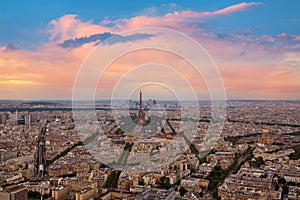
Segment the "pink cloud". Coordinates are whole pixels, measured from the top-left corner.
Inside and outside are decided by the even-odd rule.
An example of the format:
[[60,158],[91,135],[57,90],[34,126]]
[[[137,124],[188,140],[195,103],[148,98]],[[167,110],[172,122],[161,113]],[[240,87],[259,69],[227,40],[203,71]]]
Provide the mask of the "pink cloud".
[[[128,29],[149,26],[162,26],[169,27],[177,29],[178,28],[182,28],[184,19],[193,19],[207,17],[211,17],[215,16],[228,14],[245,10],[253,6],[259,5],[263,4],[259,2],[244,3],[246,2],[242,3],[241,3],[230,6],[219,10],[211,12],[197,12],[189,10],[182,11],[180,12],[176,11],[171,13],[168,13],[163,16],[159,17],[137,16],[129,19],[125,19],[117,21],[117,26],[121,29]],[[123,22],[121,23],[119,25],[119,22]],[[192,27],[189,28],[192,29]]]
[[89,52],[91,51],[92,47],[83,47],[70,50],[63,49],[52,43],[48,43],[40,47],[37,51],[27,50],[21,50],[8,52],[0,51],[0,94],[5,94],[5,96],[1,96],[1,98],[10,99],[46,99],[57,98],[64,98],[62,99],[70,98],[72,94],[72,88],[77,71],[81,63]]
[[252,2],[248,3],[244,2],[242,3],[236,4],[216,11],[210,12],[197,12],[189,11],[189,10],[181,12],[177,12],[177,11],[172,13],[166,14],[165,17],[175,17],[192,18],[211,17],[213,16],[229,14],[231,13],[238,12],[245,10],[253,6],[261,5],[263,3],[257,2]]
[[277,37],[282,38],[287,37],[289,35],[286,33],[280,33],[282,34],[278,34]]
[[[68,14],[56,19],[55,19],[51,21],[50,20],[48,33],[50,34],[50,40],[54,40],[60,42],[61,42],[68,39],[72,39],[80,37],[89,36],[96,33],[100,33],[107,32],[111,31],[111,29],[100,24],[95,24],[94,25],[92,21],[83,22],[79,19],[77,15],[73,14]],[[104,21],[103,23],[107,22],[108,21]]]
[[220,15],[229,14],[235,12],[239,12],[247,9],[253,6],[261,5],[263,3],[259,2],[252,2],[246,3],[248,2],[244,2],[242,3],[236,4],[225,8],[214,12],[211,14],[216,15]]
[[[50,35],[50,40],[59,42],[63,42],[64,40],[93,35],[97,33],[110,32],[122,31],[130,29],[137,28],[153,26],[157,26],[170,28],[177,29],[185,29],[187,33],[196,29],[189,26],[184,26],[185,20],[188,19],[194,19],[206,17],[211,17],[215,16],[222,15],[243,11],[251,7],[256,6],[263,3],[257,2],[252,2],[248,3],[244,2],[237,4],[215,11],[211,12],[197,12],[189,10],[181,11],[180,12],[176,11],[171,13],[168,13],[163,16],[156,16],[148,17],[150,16],[141,15],[127,19],[123,19],[112,21],[106,18],[101,22],[96,24],[91,21],[84,22],[79,19],[77,15],[73,14],[68,14],[61,17],[57,19],[52,20],[49,24],[49,28],[48,32]],[[115,25],[113,28],[106,26],[109,24]]]
[[[229,98],[241,98],[245,97],[262,98],[266,96],[273,98],[279,98],[300,97],[296,89],[300,88],[300,84],[298,80],[299,75],[299,70],[289,70],[288,65],[296,66],[299,61],[296,59],[299,55],[287,55],[283,58],[276,55],[257,42],[250,43],[244,42],[238,43],[224,39],[223,40],[217,39],[214,34],[186,24],[184,19],[209,17],[228,14],[245,10],[253,6],[260,5],[261,3],[250,2],[237,4],[212,12],[203,12],[185,11],[168,13],[163,16],[140,16],[112,21],[105,19],[97,25],[91,21],[83,21],[79,19],[77,15],[70,14],[51,21],[49,25],[50,42],[42,46],[36,51],[25,51],[21,50],[14,52],[0,52],[0,93],[7,94],[7,98],[70,98],[72,93],[72,89],[78,68],[88,54],[93,49],[93,44],[86,44],[80,47],[72,49],[66,49],[60,48],[57,44],[69,39],[87,36],[98,33],[123,31],[134,28],[139,28],[147,26],[161,26],[176,29],[186,33],[190,33],[196,29],[199,34],[194,38],[206,48],[220,69],[222,74]],[[149,59],[149,54],[142,55],[132,55],[131,63],[115,64],[115,69],[110,68],[104,81],[105,86],[110,87],[117,82],[116,78],[136,64],[142,61]],[[179,71],[197,87],[203,87],[203,82],[195,78],[192,71],[186,69]],[[156,60],[162,63],[170,61],[174,62],[174,66],[178,65],[178,68],[184,66],[179,61],[162,54],[154,54],[154,58],[160,58]],[[272,43],[276,38],[266,35],[260,36]],[[244,34],[237,36],[241,41],[249,39]],[[284,37],[289,36],[285,33],[281,33],[277,37]],[[112,28],[106,27],[107,23],[115,26]],[[300,36],[294,36],[294,40],[300,40]],[[58,96],[52,97],[46,95],[58,94]],[[15,97],[17,90],[18,92],[19,97]],[[250,29],[245,32],[251,33]]]
[[245,31],[246,34],[251,34],[252,32],[253,31],[249,28],[248,27]]
[[243,98],[251,96],[252,98],[269,99],[281,99],[300,98],[298,90],[300,85],[297,77],[300,76],[300,71],[288,70],[283,62],[283,65],[274,63],[273,65],[267,65],[263,63],[254,63],[256,62],[249,63],[241,61],[237,61],[235,62],[218,62],[222,75],[227,92],[229,98],[235,96],[233,97]]
[[263,38],[270,42],[274,42],[275,40],[275,38],[271,36],[267,35],[263,35],[262,38]]
[[[265,98],[266,94],[270,99],[275,98],[294,98],[299,97],[296,88],[300,87],[298,79],[300,71],[290,70],[288,67],[289,63],[299,62],[290,58],[298,58],[298,55],[286,55],[289,57],[279,58],[272,53],[267,51],[257,44],[243,46],[227,40],[217,40],[212,37],[200,37],[196,38],[201,45],[205,41],[204,47],[206,48],[220,69],[227,90],[228,98]],[[70,98],[72,94],[72,89],[78,68],[93,47],[89,44],[75,49],[63,49],[54,44],[49,43],[37,51],[27,51],[21,50],[13,52],[1,52],[0,55],[0,93],[6,94],[6,98],[22,98],[26,99],[39,97],[40,98]],[[139,54],[133,54],[122,63],[118,62],[114,63],[112,67],[107,70],[103,84],[108,90],[112,85],[116,84],[117,78],[137,64],[149,61],[153,58],[159,63],[172,63],[193,85],[197,91],[205,91],[205,87],[203,81],[198,79],[194,76],[194,72],[189,70],[187,66],[179,60],[164,53],[159,53],[139,52]],[[239,53],[245,50],[247,48],[246,54],[240,59]],[[54,94],[58,96],[50,97]]]
[[297,41],[300,41],[300,35],[297,35],[293,38]]

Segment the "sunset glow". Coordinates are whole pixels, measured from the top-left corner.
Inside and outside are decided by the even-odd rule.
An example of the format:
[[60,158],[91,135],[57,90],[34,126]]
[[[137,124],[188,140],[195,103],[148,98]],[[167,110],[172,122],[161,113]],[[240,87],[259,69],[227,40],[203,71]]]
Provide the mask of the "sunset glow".
[[[262,2],[216,3],[204,3],[200,6],[197,2],[179,2],[166,4],[144,3],[133,1],[128,4],[137,7],[127,12],[123,10],[119,14],[117,6],[110,16],[104,10],[106,6],[111,8],[113,3],[93,6],[89,12],[80,9],[82,2],[69,6],[69,12],[65,7],[68,2],[64,1],[55,12],[51,12],[54,8],[49,8],[44,17],[39,18],[30,13],[32,8],[24,3],[24,8],[14,9],[12,13],[2,12],[0,16],[3,22],[0,26],[2,32],[8,31],[0,39],[0,87],[1,99],[71,99],[73,87],[77,72],[84,61],[96,45],[108,38],[109,34],[114,35],[136,28],[151,27],[159,27],[171,29],[186,34],[205,48],[219,69],[221,74],[228,99],[300,99],[300,94],[300,47],[299,15],[295,8],[299,6],[299,2],[294,1],[295,5],[276,2]],[[149,57],[148,53],[139,52],[128,57],[125,62],[115,62],[106,72],[101,83],[111,89],[121,75]],[[203,92],[208,93],[203,80],[193,78],[194,73],[183,66],[180,59],[172,58],[172,63],[181,67],[180,73],[184,75],[194,87]],[[167,55],[154,52],[150,55],[155,57],[162,65],[164,60],[171,60]],[[123,39],[128,43],[137,43],[141,40],[151,39],[151,37],[135,38],[131,36]],[[22,12],[22,25],[13,23]],[[36,4],[33,9],[46,9],[46,6]],[[12,9],[13,4],[6,2],[1,5]],[[172,78],[160,72],[159,76],[165,76],[171,80]],[[278,20],[277,12],[281,13],[280,20]],[[43,15],[44,13],[40,11],[35,15]],[[200,98],[207,99],[207,95],[200,96]],[[106,98],[101,95],[97,98]]]

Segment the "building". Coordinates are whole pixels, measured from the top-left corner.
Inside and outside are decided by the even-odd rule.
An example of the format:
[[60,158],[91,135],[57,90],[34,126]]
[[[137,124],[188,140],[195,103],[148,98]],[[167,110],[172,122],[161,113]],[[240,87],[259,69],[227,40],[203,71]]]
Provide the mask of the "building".
[[127,191],[121,190],[112,190],[114,191],[110,191],[106,193],[101,196],[101,200],[105,200],[120,199],[135,199],[134,194],[131,193]]
[[300,175],[298,171],[298,174],[290,173],[285,173],[284,176],[285,180],[288,182],[300,183]]
[[222,168],[222,169],[226,169],[230,167],[233,163],[235,158],[235,153],[232,151],[228,152],[216,152],[215,154],[211,154],[207,156],[207,161],[210,162],[218,163]]
[[2,163],[10,159],[18,157],[17,156],[17,152],[8,151],[3,149],[0,149],[0,163]]
[[136,200],[140,200],[157,199],[162,199],[171,200],[176,199],[174,198],[180,194],[172,189],[172,188],[168,190],[154,188],[150,188],[148,189],[147,189],[141,193],[137,195],[136,196]]
[[93,198],[97,196],[97,190],[95,186],[94,188],[90,188],[84,189],[78,192],[76,192],[76,200],[88,200]]
[[128,192],[132,182],[129,178],[130,177],[125,175],[121,176],[123,175],[121,174],[118,181],[117,188],[123,190],[128,190]]
[[242,167],[237,174],[232,174],[226,178],[224,182],[218,189],[218,193],[222,200],[232,199],[233,200],[240,200],[257,199],[261,200],[276,199],[281,199],[281,194],[282,190],[280,187],[276,187],[277,180],[277,176],[271,172],[256,168]]
[[6,124],[7,116],[7,114],[0,114],[0,124]]
[[57,187],[52,190],[52,197],[56,200],[65,200],[68,198],[69,192],[73,189],[69,186],[65,186],[67,187],[61,186],[59,187]]
[[262,134],[261,138],[258,138],[258,145],[261,146],[269,145],[273,143],[273,139],[271,137],[267,126],[265,126],[264,125]]
[[296,200],[300,199],[300,187],[294,186],[289,186],[289,190],[288,197],[289,200]]
[[198,193],[202,192],[203,189],[207,189],[208,187],[209,181],[205,179],[197,178],[188,177],[186,178],[181,180],[180,184],[180,188],[181,187],[190,192],[198,192]]
[[3,200],[28,200],[28,192],[27,188],[23,186],[17,185],[18,186],[14,186],[6,188],[2,191],[0,191],[0,199]]

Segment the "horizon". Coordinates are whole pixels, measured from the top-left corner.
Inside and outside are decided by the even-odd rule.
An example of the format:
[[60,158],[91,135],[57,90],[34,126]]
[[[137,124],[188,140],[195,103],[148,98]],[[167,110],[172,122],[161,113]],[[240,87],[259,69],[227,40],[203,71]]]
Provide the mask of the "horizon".
[[[10,102],[8,101],[17,102],[33,102],[40,103],[65,102],[73,102],[73,100],[69,99],[23,99],[25,100],[19,99],[0,99],[0,103],[3,102]],[[225,101],[229,102],[236,101],[290,101],[294,102],[295,101],[300,101],[300,99],[232,99],[220,100],[217,99],[212,101]],[[90,100],[86,99],[88,100],[76,100],[79,102],[91,102],[96,101],[94,102],[101,101],[110,101],[113,99],[100,99]],[[207,99],[200,99],[194,100],[190,99],[186,99],[181,102],[189,102],[193,101],[206,102],[210,102],[213,100]],[[179,101],[176,99],[158,99],[152,98],[153,100],[157,100],[165,102],[166,101]],[[138,99],[114,99],[112,100],[119,101],[128,101],[132,100],[134,101],[138,101]],[[143,101],[146,101],[150,99],[148,99],[143,99]]]

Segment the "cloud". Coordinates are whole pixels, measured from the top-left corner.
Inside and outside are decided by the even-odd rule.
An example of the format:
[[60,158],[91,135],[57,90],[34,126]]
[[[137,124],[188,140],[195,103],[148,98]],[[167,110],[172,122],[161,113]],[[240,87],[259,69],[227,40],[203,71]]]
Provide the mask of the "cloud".
[[243,11],[249,8],[255,6],[263,4],[259,2],[255,2],[245,3],[246,2],[237,4],[215,11],[210,12],[208,11],[203,12],[199,12],[188,10],[176,11],[167,13],[162,16],[151,16],[141,15],[126,19],[116,20],[114,23],[118,30],[123,30],[143,27],[160,26],[174,29],[182,31],[186,33],[190,33],[196,30],[199,31],[200,27],[192,26],[191,20],[197,20],[203,18],[213,17],[223,15],[231,14],[231,13]]
[[4,51],[8,52],[13,51],[17,51],[15,50],[21,49],[16,47],[15,48],[14,44],[10,43],[5,47]]
[[67,50],[52,44],[45,44],[37,50],[30,50],[20,49],[16,51],[0,51],[0,93],[5,95],[1,96],[1,98],[10,99],[54,99],[57,94],[57,98],[68,99],[71,97],[73,84],[76,73],[81,63],[91,48],[87,50],[83,47],[72,50]]
[[188,10],[186,11],[178,12],[176,11],[172,13],[166,14],[165,17],[177,17],[192,18],[196,18],[211,17],[215,16],[222,15],[230,14],[236,12],[240,12],[245,10],[249,8],[255,6],[263,4],[259,2],[252,2],[248,3],[244,2],[242,3],[236,4],[216,11],[210,12],[196,12]]
[[248,2],[241,2],[243,3],[236,4],[225,8],[211,13],[212,16],[219,15],[229,14],[231,13],[243,11],[251,7],[261,5],[263,4],[260,2],[252,2],[246,3]]
[[64,48],[73,48],[78,47],[86,43],[101,41],[105,40],[114,35],[108,32],[106,32],[104,33],[96,34],[88,36],[72,39],[70,39],[66,40],[62,43],[58,45]]
[[123,36],[121,35],[116,34],[107,40],[103,41],[103,44],[107,44],[111,45],[117,43],[133,42],[136,41],[144,39],[147,39],[152,37],[155,35],[149,34],[134,34],[126,36]]
[[[144,14],[133,17],[111,21],[108,17],[99,23],[81,20],[79,16],[74,14],[68,14],[56,19],[51,20],[48,27],[49,41],[34,50],[18,50],[13,46],[0,48],[0,94],[6,94],[6,98],[39,98],[44,99],[59,98],[70,99],[73,85],[79,66],[97,43],[111,37],[105,44],[111,44],[129,42],[137,42],[144,39],[155,38],[150,34],[139,34],[124,36],[117,34],[128,29],[155,26],[170,28],[189,34],[207,50],[220,69],[223,77],[229,98],[241,98],[246,97],[263,98],[267,95],[271,98],[290,98],[299,97],[300,84],[298,80],[300,75],[299,64],[300,36],[284,33],[277,35],[265,35],[259,36],[251,34],[251,29],[237,33],[227,34],[209,31],[202,23],[200,19],[231,14],[236,12],[240,12],[262,4],[258,2],[236,4],[216,11],[198,12],[180,9],[175,11],[177,5],[168,5],[172,11],[157,16],[155,9],[150,17]],[[115,68],[107,71],[105,86],[110,89],[113,83],[117,81],[116,77],[122,75],[125,70],[149,58],[149,52],[141,55],[133,54],[130,63],[120,64],[114,63]],[[166,63],[170,62],[179,68],[185,66],[180,61],[160,53],[152,55],[153,59]],[[183,68],[182,73],[191,80],[193,85],[200,87],[199,82],[187,68]],[[8,49],[13,51],[4,51]]]
[[[253,47],[254,49],[257,48],[263,49],[266,51],[268,51],[274,55],[282,54],[286,52],[293,51],[300,51],[300,37],[297,35],[293,35],[285,33],[282,33],[275,36],[269,35],[263,35],[247,34],[252,31],[248,30],[246,34],[242,32],[238,33],[217,33],[205,34],[209,36],[200,37],[200,41],[205,43],[205,39],[210,39],[210,42],[214,42],[214,40],[224,41],[231,42],[237,44],[230,44],[230,46],[233,45],[239,46],[236,48],[244,47],[245,51],[246,51]],[[232,52],[236,52],[233,49]],[[199,34],[198,37],[199,39]]]
[[280,33],[282,34],[278,34],[277,37],[279,38],[283,38],[288,37],[288,34],[286,33]]
[[139,12],[138,15],[151,16],[162,16],[167,13],[171,13],[175,11],[182,11],[184,10],[181,6],[176,4],[177,3],[163,3],[159,6],[155,6],[148,8],[142,10],[142,12]]
[[252,29],[248,28],[245,30],[245,34],[248,35],[252,34]]
[[300,41],[300,35],[298,35],[293,38],[297,41]]
[[[262,5],[262,3],[260,2],[243,2],[241,3],[235,4],[224,8],[222,9],[210,12],[209,11],[201,12],[197,12],[189,10],[184,10],[180,7],[173,3],[167,4],[162,4],[163,9],[166,14],[162,17],[164,18],[166,17],[170,19],[173,18],[197,18],[210,17],[229,14],[236,12],[240,12],[248,9],[254,6]],[[153,7],[148,10],[144,13],[144,17],[146,12],[146,16],[153,16],[154,14],[159,15],[158,10],[160,10],[156,7]],[[153,17],[156,18],[162,18],[160,17]],[[151,14],[147,15],[149,12]]]
[[48,31],[47,31],[50,36],[49,39],[53,41],[57,41],[60,43],[66,40],[71,39],[89,36],[94,34],[96,33],[111,32],[111,29],[107,27],[100,24],[95,24],[91,21],[83,22],[79,19],[77,15],[73,14],[68,14],[56,19],[50,21]]
[[272,36],[268,35],[263,35],[262,38],[267,40],[269,42],[274,42],[275,40],[276,39]]
[[95,42],[96,46],[100,42],[104,44],[109,44],[122,43],[132,41],[132,42],[135,41],[152,37],[154,35],[148,34],[135,34],[127,36],[122,36],[118,34],[112,34],[108,32],[104,32],[106,33],[95,34],[87,37],[83,37],[72,39],[66,40],[62,43],[58,45],[64,48],[74,48],[82,46],[84,44],[88,43]]
[[168,4],[163,7],[168,7],[167,11],[169,11],[161,16],[156,13],[157,9],[151,8],[151,16],[147,15],[148,11],[140,14],[140,15],[130,18],[119,19],[114,21],[112,21],[106,18],[102,22],[98,23],[94,23],[91,21],[81,21],[77,14],[67,14],[57,19],[50,21],[49,26],[47,33],[50,35],[49,39],[56,42],[61,43],[68,40],[85,37],[101,33],[106,32],[114,33],[130,29],[143,27],[156,26],[176,29],[177,30],[182,30],[185,32],[191,32],[198,29],[199,31],[199,27],[195,27],[191,21],[192,19],[196,20],[197,19],[217,16],[221,15],[225,15],[246,10],[254,6],[263,4],[259,2],[252,2],[248,3],[245,2],[233,5],[232,5],[222,9],[210,12],[209,11],[203,12],[199,12],[188,10],[184,10],[179,8],[175,11],[170,11],[170,9],[174,10],[174,9],[178,7],[176,4]]
[[24,85],[22,86],[26,85],[30,85],[37,84],[37,83],[32,81],[26,80],[21,80],[11,79],[13,80],[2,81],[1,79],[0,84],[12,84],[17,85],[15,84],[20,85]]

